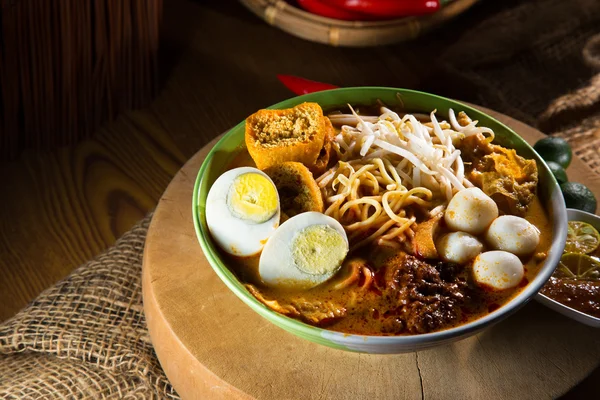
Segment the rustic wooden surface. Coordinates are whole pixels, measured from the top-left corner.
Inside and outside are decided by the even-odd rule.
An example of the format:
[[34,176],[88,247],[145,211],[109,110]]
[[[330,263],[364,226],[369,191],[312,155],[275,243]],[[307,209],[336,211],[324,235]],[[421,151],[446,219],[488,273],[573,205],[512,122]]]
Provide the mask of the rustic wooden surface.
[[[154,348],[169,379],[181,396],[186,399],[216,398],[305,399],[339,398],[402,399],[424,398],[525,399],[556,398],[571,389],[600,364],[600,337],[597,330],[575,322],[554,312],[535,302],[531,302],[509,319],[473,337],[431,350],[391,356],[357,354],[327,348],[296,337],[262,318],[237,298],[214,273],[198,244],[191,216],[192,191],[198,170],[213,141],[190,159],[175,177],[163,195],[155,212],[146,241],[143,264],[143,289],[145,313]],[[569,169],[570,176],[600,193],[600,180],[580,159],[574,159]],[[544,136],[540,132],[511,118],[486,110],[532,143]]]
[[[0,321],[9,318],[46,288],[109,246],[143,216],[154,208],[167,185],[184,162],[217,135],[255,110],[283,100],[291,95],[274,77],[279,73],[294,74],[343,86],[374,85],[413,88],[426,88],[437,93],[448,86],[436,76],[436,58],[440,51],[460,38],[466,28],[520,1],[481,2],[442,30],[403,45],[364,49],[335,49],[294,38],[267,25],[236,2],[213,0],[173,0],[165,3],[160,61],[163,78],[163,90],[153,104],[146,109],[127,113],[100,129],[93,138],[78,145],[41,154],[25,153],[18,161],[0,165],[2,181],[0,212]],[[592,387],[600,377],[600,370],[585,381]],[[442,92],[446,95],[466,99],[460,92]],[[571,398],[579,398],[581,384]]]
[[[168,183],[183,163],[211,139],[255,110],[283,100],[293,95],[275,79],[277,73],[291,73],[349,86],[366,84],[411,87],[418,86],[418,78],[408,66],[379,49],[364,49],[359,53],[306,42],[272,28],[235,2],[175,0],[165,3],[161,61],[161,68],[165,76],[164,89],[149,108],[124,114],[98,131],[93,138],[77,145],[42,154],[26,153],[17,161],[0,165],[2,200],[0,210],[0,321],[7,319],[43,290],[109,246],[136,222],[154,208]],[[379,60],[376,64],[356,62],[356,54]]]
[[[0,321],[9,318],[44,289],[65,276],[76,267],[109,246],[138,220],[154,208],[168,183],[183,163],[211,139],[256,110],[290,97],[291,93],[276,80],[276,73],[294,74],[343,86],[375,85],[410,88],[435,87],[435,57],[444,46],[458,38],[463,27],[499,10],[497,2],[481,2],[448,26],[444,35],[428,35],[414,42],[386,48],[351,49],[334,48],[301,40],[271,27],[236,2],[224,2],[217,0],[173,0],[165,3],[160,60],[164,88],[152,105],[142,110],[126,113],[96,132],[93,138],[76,145],[41,154],[26,153],[16,162],[0,164],[2,182],[0,216]],[[413,57],[398,57],[409,52]]]

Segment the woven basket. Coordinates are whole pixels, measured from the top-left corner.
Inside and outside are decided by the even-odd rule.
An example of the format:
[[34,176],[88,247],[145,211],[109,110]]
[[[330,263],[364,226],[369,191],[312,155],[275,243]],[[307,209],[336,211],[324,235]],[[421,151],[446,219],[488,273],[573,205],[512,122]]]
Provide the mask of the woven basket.
[[479,0],[455,0],[442,7],[439,11],[431,15],[418,17],[410,17],[392,20],[372,22],[352,21],[344,21],[318,16],[305,11],[282,0],[239,0],[249,9],[268,23],[277,27],[295,36],[308,40],[334,46],[363,47],[383,45],[414,39],[423,33],[462,13],[475,4]]

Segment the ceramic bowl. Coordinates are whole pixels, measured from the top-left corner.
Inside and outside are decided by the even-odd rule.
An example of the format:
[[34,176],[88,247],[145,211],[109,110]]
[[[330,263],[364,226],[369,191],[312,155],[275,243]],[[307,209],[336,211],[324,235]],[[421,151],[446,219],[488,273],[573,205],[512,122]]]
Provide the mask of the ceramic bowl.
[[536,160],[539,172],[539,194],[552,222],[554,235],[548,256],[538,274],[519,295],[495,311],[469,323],[445,330],[426,334],[403,336],[370,336],[342,333],[315,327],[277,313],[266,307],[251,295],[224,263],[211,238],[206,224],[205,211],[205,201],[211,185],[238,153],[244,149],[244,120],[233,128],[218,142],[206,158],[197,175],[193,198],[193,217],[198,239],[204,253],[213,269],[229,289],[254,311],[272,323],[302,338],[334,348],[367,353],[399,353],[422,349],[458,340],[474,334],[506,318],[534,297],[553,272],[563,251],[567,228],[567,219],[565,205],[558,184],[543,161],[524,140],[508,127],[486,114],[471,107],[449,99],[426,93],[404,89],[373,87],[335,89],[292,98],[269,107],[273,109],[289,108],[306,101],[319,103],[324,109],[351,104],[371,105],[380,100],[390,106],[402,104],[406,111],[428,113],[435,109],[440,116],[447,117],[449,109],[466,112],[473,119],[479,121],[480,125],[492,128],[496,136],[495,143],[514,149],[522,156]]
[[[566,316],[584,324],[594,327],[600,328],[600,318],[592,316],[567,306],[541,293],[537,293],[536,300],[550,308]],[[580,221],[588,223],[600,231],[600,216],[576,209],[567,209],[567,216],[569,221]]]

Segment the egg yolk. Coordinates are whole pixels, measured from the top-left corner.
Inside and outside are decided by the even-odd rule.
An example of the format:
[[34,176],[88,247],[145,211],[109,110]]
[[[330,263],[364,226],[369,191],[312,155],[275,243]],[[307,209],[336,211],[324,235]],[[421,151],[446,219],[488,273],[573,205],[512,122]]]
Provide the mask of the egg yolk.
[[311,225],[299,231],[294,237],[291,244],[293,261],[298,269],[308,274],[315,275],[321,275],[335,271],[342,263],[348,251],[347,244],[342,235],[336,230],[327,225]]
[[230,187],[227,199],[228,206],[233,215],[238,218],[255,223],[262,223],[270,219],[276,213],[278,206],[278,197],[276,188],[270,180],[261,174],[251,172],[242,174],[235,178]]

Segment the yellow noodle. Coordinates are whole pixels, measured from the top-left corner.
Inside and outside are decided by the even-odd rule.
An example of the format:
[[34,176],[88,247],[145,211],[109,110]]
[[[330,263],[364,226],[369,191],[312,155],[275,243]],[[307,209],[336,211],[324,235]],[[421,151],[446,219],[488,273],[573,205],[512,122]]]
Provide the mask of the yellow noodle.
[[[373,165],[365,165],[361,167],[349,177],[349,184],[350,186],[354,184],[354,181],[361,178],[360,177],[364,174],[364,172],[374,169],[376,167]],[[360,179],[359,181],[360,184]]]
[[379,183],[376,177],[370,172],[366,172],[365,175],[367,179],[365,183],[369,182],[373,189],[372,192],[376,196],[379,192]]
[[414,216],[412,218],[406,221],[405,224],[398,228],[391,230],[390,233],[381,236],[381,238],[385,240],[389,240],[399,235],[404,233],[416,220]]
[[387,191],[382,197],[382,203],[383,207],[387,214],[390,219],[395,221],[400,224],[402,224],[407,220],[404,218],[400,218],[402,217],[397,216],[391,208],[388,202],[388,198],[392,195],[397,194],[401,194],[403,199],[405,197],[404,193],[396,191]]
[[383,181],[387,184],[394,183],[396,183],[389,175],[387,172],[383,162],[380,158],[376,158],[371,161],[375,164],[376,164],[382,177],[386,180]]
[[392,165],[390,161],[386,159],[384,159],[384,163],[385,165],[389,170],[392,175],[394,180],[398,186],[405,187],[402,185],[402,181],[397,171]]
[[327,171],[317,179],[325,198],[326,206],[325,214],[339,220],[348,232],[352,250],[374,242],[380,245],[394,246],[414,236],[414,232],[411,228],[415,223],[416,219],[411,211],[407,216],[407,207],[416,206],[429,210],[432,193],[428,188],[416,187],[409,190],[405,185],[412,185],[409,175],[414,167],[395,154],[386,154],[380,157],[360,158],[360,146],[348,143],[343,136],[338,139],[336,149],[340,149],[340,161],[337,166]]
[[359,197],[358,194],[358,189],[361,183],[361,181],[355,178],[351,181],[351,185],[350,196],[352,200],[356,199]]
[[337,220],[339,220],[339,208],[342,203],[343,203],[344,199],[342,198],[335,202],[330,205],[325,211],[325,215],[331,216],[333,218]]
[[394,248],[399,249],[401,248],[400,243],[396,242],[397,241],[385,240],[380,238],[380,239],[377,240],[377,244],[381,246],[385,246]]
[[367,226],[371,224],[378,218],[381,213],[381,205],[379,202],[367,197],[362,197],[364,198],[348,201],[340,210],[340,215],[343,216],[348,209],[355,205],[360,204],[367,204],[372,206],[375,208],[375,212],[369,217],[365,220],[359,221],[349,225],[345,225],[344,228],[351,231],[363,226]]
[[378,238],[392,226],[396,223],[392,220],[389,220],[376,231],[366,238],[357,243],[351,247],[351,251],[353,251],[369,243]]
[[368,219],[369,217],[369,209],[371,208],[367,206],[369,205],[366,205],[362,207],[361,218],[363,221]]
[[[355,180],[354,182],[353,180],[352,187],[350,193],[350,197],[351,201],[358,199],[360,197],[362,197],[358,195],[358,189],[360,185],[360,181],[359,180]],[[361,214],[359,205],[356,203],[352,203],[352,208],[354,212],[358,215]]]

